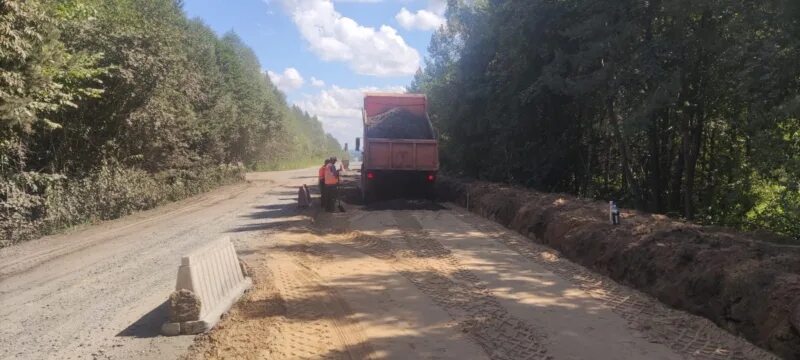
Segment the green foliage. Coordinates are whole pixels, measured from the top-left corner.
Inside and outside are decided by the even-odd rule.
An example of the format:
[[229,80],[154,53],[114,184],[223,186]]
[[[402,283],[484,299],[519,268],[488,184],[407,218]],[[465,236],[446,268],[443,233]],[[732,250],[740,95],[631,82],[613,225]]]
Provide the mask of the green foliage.
[[[0,198],[4,213],[0,221],[7,243],[80,222],[119,216],[196,193],[211,185],[225,182],[215,169],[226,164],[243,164],[246,168],[281,167],[289,163],[316,162],[339,151],[339,144],[325,133],[317,119],[286,103],[285,98],[264,73],[254,53],[233,32],[220,37],[199,21],[187,19],[178,0],[30,0],[0,2],[0,179],[4,185]],[[74,199],[86,198],[85,204]]]
[[224,185],[244,180],[244,168],[235,166],[223,165],[214,167],[180,170],[168,170],[154,174],[138,169],[126,168],[113,164],[104,164],[83,178],[70,179],[65,176],[26,172],[17,174],[5,180],[0,188],[0,198],[5,199],[0,204],[0,247],[53,232],[75,225],[117,218],[138,211],[152,208],[163,203],[182,199]]
[[450,0],[446,27],[433,34],[424,71],[416,75],[411,88],[428,94],[432,119],[441,132],[443,165],[452,171],[489,180],[514,182],[546,191],[568,192],[588,197],[616,200],[648,211],[678,215],[701,222],[733,226],[744,229],[768,229],[800,239],[800,166],[800,120],[800,27],[796,21],[800,7],[790,1],[755,3],[742,1],[616,0],[577,2],[537,0],[525,1],[466,1]]
[[56,13],[51,9],[36,1],[5,1],[0,4],[0,133],[6,137],[12,135],[12,129],[23,132],[29,132],[31,126],[39,124],[48,129],[60,128],[62,126],[47,117],[66,107],[76,107],[76,102],[82,98],[98,96],[101,90],[91,87],[95,78],[103,73],[103,69],[95,66],[98,56],[69,52],[59,37]]

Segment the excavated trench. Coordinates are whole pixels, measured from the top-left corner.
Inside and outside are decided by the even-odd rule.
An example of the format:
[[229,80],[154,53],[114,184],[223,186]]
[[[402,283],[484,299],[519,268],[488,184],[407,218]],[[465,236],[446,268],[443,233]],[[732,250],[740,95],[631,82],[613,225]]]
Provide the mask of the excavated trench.
[[606,204],[559,194],[547,194],[511,186],[442,177],[436,187],[440,200],[452,201],[525,236],[531,240],[556,249],[566,257],[593,270],[651,295],[668,305],[709,319],[721,327],[787,359],[800,359],[800,247],[771,244],[747,235],[723,229],[699,226],[670,219],[663,216],[623,210],[623,223],[617,227],[609,224]]

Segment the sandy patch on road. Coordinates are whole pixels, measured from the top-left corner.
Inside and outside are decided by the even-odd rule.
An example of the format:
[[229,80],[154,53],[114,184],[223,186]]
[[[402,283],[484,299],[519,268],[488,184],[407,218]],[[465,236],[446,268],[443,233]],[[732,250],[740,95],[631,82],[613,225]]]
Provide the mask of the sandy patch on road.
[[296,227],[293,231],[271,234],[273,239],[280,238],[275,245],[266,248],[249,264],[253,271],[255,285],[213,332],[198,338],[185,359],[265,359],[367,359],[420,357],[425,358],[474,358],[483,351],[469,341],[454,321],[390,265],[355,250],[346,245],[352,241],[350,234],[314,235],[310,232],[298,234]]

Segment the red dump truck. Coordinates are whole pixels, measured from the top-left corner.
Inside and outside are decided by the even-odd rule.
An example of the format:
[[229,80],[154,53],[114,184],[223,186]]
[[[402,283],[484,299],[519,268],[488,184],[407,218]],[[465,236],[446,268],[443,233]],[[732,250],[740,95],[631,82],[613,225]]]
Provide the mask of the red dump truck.
[[438,146],[436,133],[427,115],[427,103],[425,95],[410,94],[368,93],[364,96],[363,120],[364,130],[363,159],[361,173],[361,190],[365,201],[369,202],[382,195],[415,193],[432,198],[434,185],[439,167]]

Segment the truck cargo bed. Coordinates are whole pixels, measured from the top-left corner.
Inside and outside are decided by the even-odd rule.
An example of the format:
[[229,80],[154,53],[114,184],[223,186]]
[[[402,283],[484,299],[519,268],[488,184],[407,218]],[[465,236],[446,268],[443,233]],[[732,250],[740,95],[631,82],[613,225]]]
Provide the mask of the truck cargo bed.
[[369,169],[384,170],[410,170],[433,171],[438,170],[438,146],[435,140],[382,139],[367,139],[365,143],[365,163],[369,164]]
[[403,108],[394,108],[377,115],[366,118],[365,125],[365,136],[369,138],[398,139],[418,139],[430,140],[434,139],[433,130],[429,120],[425,114],[418,114]]
[[427,98],[421,94],[390,94],[368,93],[364,99],[363,119],[364,131],[364,146],[361,185],[362,195],[367,203],[376,198],[391,193],[403,193],[414,192],[425,194],[427,198],[432,196],[439,165],[437,137],[427,113]]

